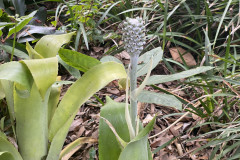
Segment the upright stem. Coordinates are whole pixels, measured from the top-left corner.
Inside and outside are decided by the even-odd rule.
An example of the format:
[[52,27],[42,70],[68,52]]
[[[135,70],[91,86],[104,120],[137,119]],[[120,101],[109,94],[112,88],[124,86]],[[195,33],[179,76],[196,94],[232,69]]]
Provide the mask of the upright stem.
[[132,125],[134,129],[135,130],[136,130],[137,114],[137,101],[134,94],[136,92],[134,92],[137,87],[137,67],[138,59],[138,55],[131,55],[130,61],[131,65],[130,70],[130,88],[131,92],[130,96],[131,98],[130,105],[131,103],[130,113]]

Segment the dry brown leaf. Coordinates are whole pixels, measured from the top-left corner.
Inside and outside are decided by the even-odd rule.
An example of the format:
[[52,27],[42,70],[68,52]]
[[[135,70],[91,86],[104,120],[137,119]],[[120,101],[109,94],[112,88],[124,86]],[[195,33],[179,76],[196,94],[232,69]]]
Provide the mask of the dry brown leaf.
[[125,51],[122,51],[119,55],[121,59],[130,59],[130,55]]
[[81,119],[77,119],[75,120],[74,120],[70,127],[69,131],[73,131],[79,128],[80,128],[81,123],[82,125],[83,120]]
[[81,127],[77,133],[77,137],[81,137],[85,131],[86,130],[84,126],[81,126]]
[[99,52],[104,50],[104,48],[102,47],[93,47],[93,49],[95,52]]
[[119,90],[115,88],[107,88],[107,92],[108,92],[115,95],[119,94]]
[[183,64],[183,62],[180,55],[178,54],[180,53],[188,66],[195,66],[196,64],[196,62],[194,58],[191,53],[187,52],[183,48],[179,47],[174,47],[169,49],[171,54],[173,58],[173,60],[174,60]]
[[144,124],[146,124],[150,122],[153,118],[153,115],[152,117],[149,113],[144,120],[141,122]]

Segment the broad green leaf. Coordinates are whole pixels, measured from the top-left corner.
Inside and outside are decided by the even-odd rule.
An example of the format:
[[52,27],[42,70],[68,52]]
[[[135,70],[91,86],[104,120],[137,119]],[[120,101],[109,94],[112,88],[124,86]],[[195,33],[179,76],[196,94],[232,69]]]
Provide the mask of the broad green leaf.
[[5,96],[4,90],[1,83],[1,79],[0,82],[0,100],[4,98]]
[[15,160],[11,153],[7,152],[0,152],[0,159],[3,160]]
[[81,77],[79,70],[67,64],[61,59],[59,55],[57,55],[58,61],[71,75],[78,79],[79,78]]
[[[101,109],[100,116],[106,118],[113,126],[118,134],[124,141],[129,142],[126,147],[122,150],[122,149],[119,143],[114,134],[107,124],[106,124],[104,120],[100,119],[99,130],[99,160],[125,159],[137,160],[141,159],[146,160],[151,159],[149,155],[151,155],[150,152],[147,135],[148,133],[152,128],[154,124],[155,120],[155,117],[143,130],[140,124],[140,133],[130,142],[130,138],[127,123],[125,119],[125,103],[119,103],[114,101],[109,98],[107,98],[107,102]],[[128,155],[132,153],[132,156]]]
[[21,21],[17,23],[17,25],[12,28],[10,28],[8,33],[7,37],[10,37],[13,33],[17,32],[16,33],[20,31],[24,26],[28,24],[36,13],[38,11],[35,11],[33,12],[26,17],[21,20]]
[[139,133],[130,143],[136,141],[137,141],[143,138],[152,130],[155,123],[156,117],[156,115],[148,124],[145,128],[142,129]]
[[5,139],[1,137],[0,138],[0,152],[7,152],[11,153],[11,154],[14,158],[14,160],[23,160],[16,148],[8,141]]
[[14,82],[15,82],[25,87],[30,90],[33,81],[32,78],[31,73],[30,73],[25,65],[18,62],[11,62],[7,63],[0,65],[0,79],[4,80],[8,80]]
[[153,84],[163,83],[176,80],[189,77],[195,75],[208,71],[212,69],[213,69],[213,67],[207,66],[201,66],[203,67],[198,67],[194,69],[192,69],[178,73],[170,75],[154,75],[150,77],[147,83],[148,85]]
[[161,93],[157,93],[149,91],[142,91],[138,97],[138,101],[140,102],[149,103],[154,103],[160,105],[166,106],[173,107],[179,110],[182,110],[182,104],[177,98],[172,95],[165,94]]
[[0,159],[3,160],[15,160],[11,153],[7,152],[0,152]]
[[71,38],[75,33],[76,32],[72,32],[70,33],[59,35],[48,35],[41,38],[37,43],[34,49],[36,50],[36,52],[45,58],[54,57],[56,56],[59,50],[62,45],[69,42]]
[[16,10],[16,14],[19,14],[20,16],[24,16],[25,14],[26,9],[25,0],[12,0],[12,2],[14,6],[14,7]]
[[130,142],[128,144],[121,153],[119,159],[120,160],[124,160],[128,159],[135,160],[152,160],[150,148],[148,144],[148,133],[152,130],[155,123],[156,117],[154,117],[146,127],[142,129],[138,135]]
[[70,50],[64,49],[60,49],[59,51],[59,55],[64,62],[73,67],[83,72],[85,72],[94,66],[95,66],[102,63],[101,62],[94,58],[78,52]]
[[51,141],[51,144],[48,152],[47,159],[45,160],[55,160],[59,159],[60,153],[66,137],[70,126],[78,111],[78,108],[68,119],[61,127],[57,132]]
[[150,76],[152,68],[153,61],[153,57],[152,57],[149,63],[148,70],[147,74],[144,79],[140,86],[136,89],[135,89],[134,93],[135,92],[133,95],[135,96],[130,98],[132,98],[136,100],[137,100],[137,96],[141,93],[146,85],[147,82]]
[[[29,57],[26,53],[22,51],[17,49],[16,47],[14,50],[14,55],[20,58],[25,59],[29,59]],[[11,53],[12,51],[12,47],[8,45],[4,45],[0,44],[0,48],[8,53]]]
[[26,64],[32,75],[38,89],[40,93],[42,98],[44,98],[45,94],[48,89],[56,80],[56,79],[58,72],[58,62],[56,57],[52,57],[54,58],[37,59],[31,60],[23,60],[22,63]]
[[18,145],[20,149],[20,152],[24,160],[39,160],[47,154],[48,146],[48,103],[49,91],[45,94],[45,98],[43,100],[42,98],[35,83],[34,83],[31,90],[29,97],[23,98],[14,90],[14,105],[16,120],[16,132],[18,140]]
[[34,50],[28,42],[26,42],[26,49],[28,52],[30,60],[31,59],[43,59],[43,57]]
[[117,62],[121,64],[123,64],[119,59],[113,56],[107,55],[109,56],[105,56],[100,59],[101,62],[106,62],[113,61]]
[[141,76],[147,73],[148,72],[149,64],[151,60],[151,58],[153,58],[153,62],[152,69],[154,69],[162,59],[163,53],[162,49],[160,48],[162,47],[157,47],[159,48],[152,49],[152,50],[147,52],[140,56],[138,62],[139,60],[139,63],[137,69],[137,76]]
[[0,130],[0,138],[5,139],[3,140],[7,140],[7,136],[2,132]]
[[145,136],[145,137],[137,141],[131,142],[127,145],[121,153],[118,159],[119,160],[150,160],[153,158],[149,157],[149,150],[150,148],[148,146],[148,136]]
[[79,79],[70,87],[64,96],[54,114],[49,128],[49,140],[51,143],[48,158],[47,160],[50,160],[59,156],[62,147],[69,128],[71,123],[82,104],[86,101],[96,92],[105,86],[110,82],[115,79],[126,78],[126,73],[124,67],[120,64],[113,62],[106,62],[108,63],[103,63],[93,67],[89,70]]
[[[129,142],[130,140],[129,132],[126,120],[125,119],[125,103],[119,103],[114,101],[107,97],[107,102],[101,109],[100,116],[106,118],[113,126],[118,134],[125,142]],[[99,126],[99,159],[102,160],[109,160],[118,159],[121,152],[121,147],[119,143],[114,134],[107,124],[105,123],[103,119],[100,119]]]

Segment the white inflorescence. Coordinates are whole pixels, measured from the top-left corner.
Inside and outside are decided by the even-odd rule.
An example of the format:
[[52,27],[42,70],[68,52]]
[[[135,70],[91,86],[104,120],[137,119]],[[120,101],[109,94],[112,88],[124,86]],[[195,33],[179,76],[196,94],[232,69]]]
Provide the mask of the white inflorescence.
[[128,18],[127,17],[126,22],[123,23],[124,27],[123,28],[123,38],[124,44],[125,42],[124,49],[131,55],[139,55],[142,51],[145,44],[145,27],[142,19],[138,17],[134,19],[132,18]]

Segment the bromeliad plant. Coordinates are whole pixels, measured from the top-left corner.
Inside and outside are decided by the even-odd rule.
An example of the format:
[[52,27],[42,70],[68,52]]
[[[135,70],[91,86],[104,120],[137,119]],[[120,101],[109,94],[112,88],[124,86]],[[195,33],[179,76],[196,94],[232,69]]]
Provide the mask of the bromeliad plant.
[[[56,57],[59,50],[62,45],[69,42],[74,33],[67,33],[69,34],[57,35],[51,35],[41,38],[36,45],[34,49],[27,43],[26,48],[29,54],[28,59],[17,62],[9,62],[0,66],[0,80],[1,86],[0,90],[3,90],[6,98],[13,128],[13,132],[15,135],[18,147],[18,151],[8,140],[8,137],[2,132],[0,132],[0,159],[17,160],[58,160],[67,134],[70,126],[81,105],[97,91],[102,88],[114,79],[126,78],[126,72],[124,68],[121,64],[113,62],[101,63],[90,57],[84,58],[92,60],[89,66],[88,63],[83,64],[86,73],[74,83],[72,85],[68,90],[60,102],[59,101],[61,85],[60,79],[58,76],[58,58]],[[68,151],[64,150],[61,154],[61,158]],[[84,142],[93,141],[92,139],[83,139]],[[79,138],[76,143],[83,143]],[[75,146],[76,142],[72,145]],[[16,127],[14,124],[16,121]]]
[[[137,94],[140,93],[144,86],[140,86],[137,90],[137,70],[138,58],[143,49],[143,45],[145,44],[145,36],[144,29],[145,29],[143,21],[141,18],[131,19],[133,18],[127,18],[126,22],[124,22],[123,34],[123,38],[125,43],[125,49],[129,54],[131,58],[130,69],[130,112],[129,111],[129,106],[127,101],[128,97],[128,77],[126,83],[126,103],[118,103],[113,101],[109,98],[107,99],[107,103],[101,110],[100,114],[102,118],[100,121],[99,134],[99,158],[103,160],[108,160],[117,159],[121,160],[125,159],[138,160],[148,160],[152,159],[151,151],[149,147],[147,135],[148,133],[153,127],[155,121],[155,117],[144,129],[139,122],[137,115]],[[148,77],[150,72],[149,72],[147,76]]]

